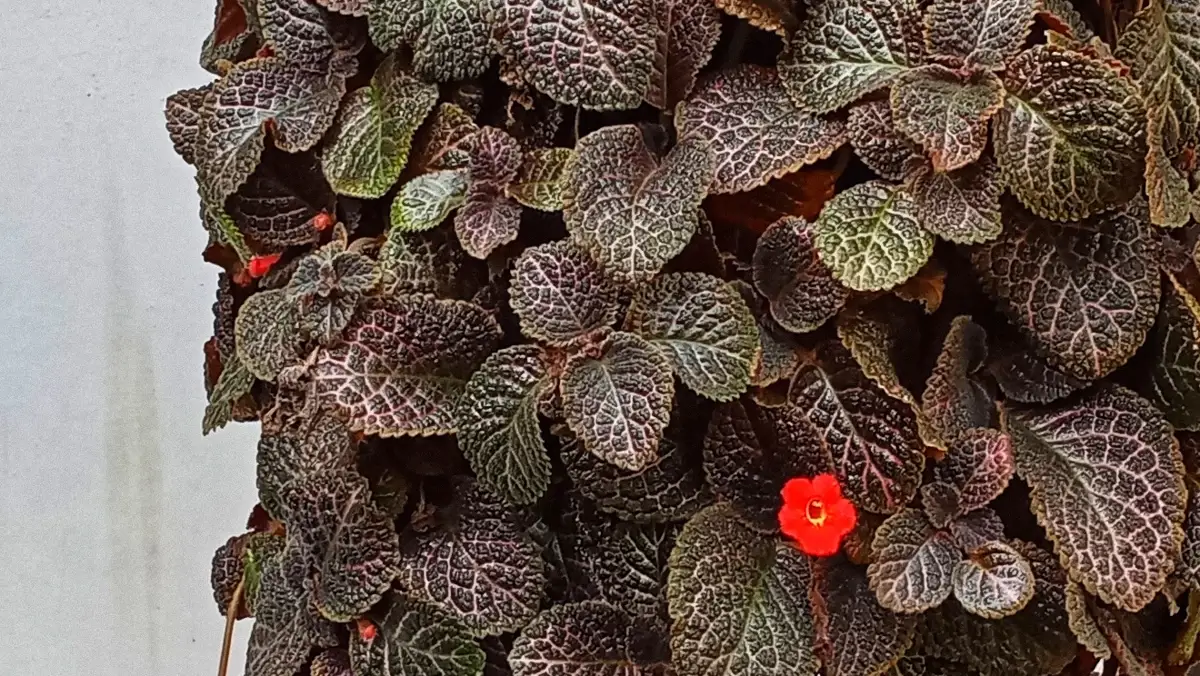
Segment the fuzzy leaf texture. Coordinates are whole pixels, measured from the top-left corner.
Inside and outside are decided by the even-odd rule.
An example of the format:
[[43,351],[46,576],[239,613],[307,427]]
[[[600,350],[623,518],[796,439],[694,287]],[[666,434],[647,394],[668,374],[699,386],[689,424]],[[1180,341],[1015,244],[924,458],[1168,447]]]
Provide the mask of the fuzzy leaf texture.
[[437,300],[427,297],[376,298],[362,308],[346,329],[343,342],[319,351],[312,373],[316,392],[321,401],[348,417],[351,429],[386,436],[445,434],[455,432],[454,412],[468,377],[495,347],[501,333],[494,319],[484,309],[466,302]]
[[1012,615],[1024,608],[1034,595],[1035,579],[1030,565],[1019,552],[1003,542],[991,542],[971,552],[967,558],[958,562],[953,571],[953,585],[955,597],[966,611],[987,619],[998,619]]
[[1005,89],[999,79],[990,73],[982,72],[963,78],[950,69],[937,65],[928,65],[907,71],[896,78],[890,94],[894,118],[899,129],[924,147],[930,158],[935,171],[949,171],[962,168],[978,160],[987,143],[988,120],[1002,107]]
[[693,94],[677,111],[676,128],[681,139],[693,135],[709,142],[716,156],[715,177],[710,189],[713,194],[748,191],[828,156],[845,141],[844,123],[801,112],[789,97],[774,69],[744,64],[734,69],[721,71],[705,79]]
[[[1002,493],[1015,473],[1015,463],[1010,436],[993,429],[977,428],[966,431],[951,444],[944,458],[935,464],[933,477],[935,483],[929,486],[943,485],[952,489],[949,494],[952,498],[946,511],[951,519],[985,506]],[[928,511],[930,499],[926,494],[925,503]]]
[[870,586],[882,606],[894,612],[910,614],[923,612],[940,604],[953,592],[952,571],[962,555],[949,533],[933,527],[920,510],[909,508],[890,517],[876,531],[873,544],[874,560],[868,568]]
[[350,647],[350,660],[355,676],[479,676],[486,656],[466,628],[427,602],[409,599],[400,594],[392,593],[386,600],[386,610],[378,624],[377,635],[371,640],[365,640],[356,632],[351,632]]
[[812,605],[815,618],[819,655],[826,671],[831,676],[881,675],[885,673],[909,650],[914,638],[913,616],[897,614],[881,606],[870,589],[865,569],[838,557],[817,560],[813,566]]
[[682,251],[696,230],[699,206],[712,180],[715,157],[707,143],[698,139],[684,139],[659,163],[646,146],[640,130],[632,125],[604,127],[579,140],[575,160],[568,169],[563,216],[573,241],[590,254],[619,282],[638,282],[653,276],[669,260]]
[[659,443],[669,418],[674,386],[670,361],[657,347],[637,335],[617,332],[609,340],[603,354],[599,357],[579,356],[569,361],[562,375],[560,384],[564,418],[589,452],[627,471],[639,471],[657,459]]
[[1068,572],[1102,600],[1133,612],[1147,604],[1163,585],[1180,552],[1184,506],[1183,464],[1169,424],[1147,401],[1120,386],[1106,385],[1079,399],[1046,409],[1012,409],[1005,424],[1012,439],[1018,474],[1030,485],[1032,505]]
[[492,27],[490,0],[371,0],[367,14],[371,39],[381,50],[392,51],[405,44],[412,48],[412,64],[414,72],[424,80],[439,82],[471,79],[483,73],[490,60],[489,40]]
[[816,223],[815,245],[823,262],[832,270],[834,277],[851,289],[858,291],[874,291],[890,289],[913,276],[926,262],[932,253],[935,239],[931,233],[921,227],[916,216],[916,206],[911,196],[903,187],[893,186],[881,181],[872,181],[851,187],[839,193],[826,205]]
[[669,651],[653,624],[643,619],[634,618],[617,608],[599,601],[586,601],[579,603],[560,605],[543,612],[522,630],[513,645],[508,657],[514,676],[667,676],[672,673]]
[[924,52],[919,25],[920,11],[915,0],[821,0],[809,7],[805,21],[794,34],[779,63],[780,75],[785,87],[800,107],[813,113],[826,113],[848,105],[864,95],[889,84],[895,76],[920,63]]
[[273,382],[283,369],[300,361],[301,338],[298,326],[299,316],[298,307],[285,290],[270,290],[258,293],[250,297],[239,310],[235,326],[237,357],[256,378]]
[[695,85],[697,73],[707,64],[721,35],[721,16],[715,3],[706,0],[654,0],[654,12],[657,23],[655,31],[657,38],[649,85],[644,100],[661,110],[674,110],[676,105],[687,97]]
[[755,287],[768,301],[771,315],[780,326],[792,332],[803,333],[815,330],[836,314],[846,302],[849,292],[833,276],[818,254],[814,242],[813,227],[801,218],[787,217],[771,225],[758,240],[752,262],[752,271]]
[[640,335],[665,354],[679,378],[692,390],[713,400],[726,401],[736,398],[748,387],[754,366],[758,359],[759,342],[756,322],[744,300],[730,285],[716,277],[700,273],[673,273],[658,276],[635,293],[626,316],[625,330]]
[[653,0],[496,0],[496,32],[502,59],[509,62],[521,79],[560,103],[598,110],[636,108],[647,90],[654,61],[656,23]]
[[455,210],[465,202],[468,182],[466,172],[462,170],[443,170],[419,176],[405,183],[401,188],[391,206],[390,215],[391,229],[400,232],[417,232],[429,230],[438,226]]
[[968,65],[994,70],[1002,69],[1006,61],[1017,54],[1029,33],[1034,21],[1035,11],[1043,4],[1037,0],[934,0],[925,12],[925,36],[931,55],[940,58],[948,58]]
[[1200,430],[1200,304],[1176,278],[1170,276],[1154,330],[1148,342],[1153,365],[1140,384],[1139,391],[1161,410],[1177,430]]
[[[1052,366],[1077,379],[1090,380],[1104,377],[1129,360],[1145,340],[1157,314],[1161,289],[1157,267],[1158,245],[1152,236],[1143,211],[1135,206],[1075,223],[1057,224],[1038,218],[1009,202],[1004,208],[1004,231],[998,239],[973,251],[972,257],[978,276],[1006,314]],[[1031,313],[1026,308],[1042,308]]]
[[820,663],[813,651],[813,623],[806,593],[810,579],[809,562],[797,549],[771,538],[761,536],[743,525],[728,505],[716,505],[697,514],[685,527],[670,558],[668,599],[672,621],[671,647],[675,668],[679,676],[699,676],[717,671],[734,676],[764,676],[783,673],[814,675]]
[[996,238],[1002,231],[1000,200],[1003,187],[999,171],[992,159],[985,158],[965,168],[951,172],[939,172],[930,167],[924,167],[916,172],[908,187],[914,201],[917,219],[926,230],[948,241],[960,244],[974,244],[987,242]]
[[988,384],[979,374],[987,357],[987,335],[980,326],[964,315],[953,319],[934,368],[927,381],[921,402],[925,425],[922,431],[925,442],[942,450],[946,449],[960,436],[972,429],[992,426],[995,416],[995,397]]
[[618,290],[591,258],[568,241],[558,241],[526,249],[514,263],[510,288],[510,305],[520,321],[523,335],[554,345],[564,345],[578,338],[612,325],[618,317]]
[[550,148],[548,149],[535,149],[526,154],[517,176],[506,190],[506,194],[524,206],[548,212],[559,211],[563,208],[563,194],[567,168],[574,155],[574,150],[566,148]]

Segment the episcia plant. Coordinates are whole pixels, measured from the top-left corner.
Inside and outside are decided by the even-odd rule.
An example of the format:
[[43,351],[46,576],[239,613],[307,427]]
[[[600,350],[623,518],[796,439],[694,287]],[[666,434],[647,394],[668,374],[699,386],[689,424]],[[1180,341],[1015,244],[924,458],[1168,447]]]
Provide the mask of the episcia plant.
[[1200,176],[1200,1],[1173,0],[220,0],[200,61],[216,79],[167,99],[168,131],[181,157],[194,166],[209,260],[219,267],[213,338],[205,344],[206,434],[231,422],[258,421],[257,502],[246,527],[215,552],[211,583],[229,638],[237,619],[250,618],[247,676],[747,676],[1056,675],[1085,673],[1183,675],[1200,654],[1200,324]]

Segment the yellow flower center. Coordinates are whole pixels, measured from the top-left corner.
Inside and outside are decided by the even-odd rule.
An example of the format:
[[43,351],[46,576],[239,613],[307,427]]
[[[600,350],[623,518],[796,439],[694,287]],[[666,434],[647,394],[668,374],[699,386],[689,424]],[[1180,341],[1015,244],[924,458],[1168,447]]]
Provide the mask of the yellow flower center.
[[826,520],[827,516],[823,502],[819,499],[811,499],[806,505],[805,515],[809,522],[815,526],[822,526]]

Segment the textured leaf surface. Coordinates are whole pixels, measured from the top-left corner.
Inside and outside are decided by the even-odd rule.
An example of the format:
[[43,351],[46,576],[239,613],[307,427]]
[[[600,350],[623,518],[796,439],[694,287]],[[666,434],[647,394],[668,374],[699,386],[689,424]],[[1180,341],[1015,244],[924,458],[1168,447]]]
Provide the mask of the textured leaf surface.
[[869,168],[883,178],[895,181],[902,181],[912,172],[926,163],[925,157],[919,145],[898,129],[889,101],[885,99],[873,99],[854,105],[848,110],[847,127],[847,136],[857,155]]
[[526,249],[514,264],[510,289],[510,306],[520,319],[522,332],[529,337],[555,345],[560,345],[613,324],[618,316],[618,291],[590,257],[567,241],[558,241]]
[[[1127,361],[1145,340],[1158,309],[1160,290],[1159,273],[1154,263],[1158,251],[1142,212],[1136,208],[1098,216],[1083,222],[1061,225],[1042,220],[1009,203],[1004,208],[1004,232],[998,239],[973,251],[972,257],[979,276],[1011,321],[1029,338],[1051,365],[1078,379],[1088,380],[1103,377]],[[1027,308],[1041,308],[1035,313]]]
[[347,651],[339,648],[324,651],[314,658],[309,667],[311,676],[352,676],[350,658]]
[[1023,52],[1007,68],[1005,86],[1008,93],[1003,109],[997,114],[993,139],[996,158],[1008,188],[1039,216],[1059,220],[1079,219],[1122,204],[1140,191],[1142,182],[1130,178],[1142,175],[1145,153],[1145,112],[1134,85],[1103,63],[1082,54],[1044,44]]
[[376,286],[380,276],[373,259],[359,253],[345,250],[345,239],[338,240],[335,235],[335,240],[315,253],[300,259],[287,288],[300,304],[299,327],[304,334],[325,346],[339,339],[364,294]]
[[457,416],[459,446],[481,484],[510,504],[527,504],[535,502],[549,487],[551,467],[538,421],[538,405],[554,386],[542,349],[534,345],[517,345],[493,353],[471,377],[465,388]]
[[834,276],[851,289],[862,291],[886,290],[903,282],[915,274],[926,262],[932,253],[935,238],[917,221],[915,204],[908,191],[879,181],[871,181],[847,189],[837,194],[826,206],[815,224],[815,244],[822,260],[832,271]]
[[913,357],[910,339],[918,328],[904,312],[913,309],[899,302],[889,302],[885,300],[867,307],[841,313],[837,319],[837,336],[867,377],[891,397],[910,405],[918,416],[918,427],[922,424],[918,401],[901,380],[899,368]]
[[291,67],[323,76],[330,75],[340,78],[353,73],[356,69],[351,54],[346,53],[346,46],[331,17],[313,0],[253,0],[257,13],[263,39],[277,57]]
[[1088,382],[1071,377],[1051,367],[1044,361],[1022,346],[1007,345],[1001,347],[998,354],[989,361],[988,369],[1007,398],[1024,403],[1051,403],[1087,386]]
[[684,248],[696,229],[698,209],[712,178],[714,155],[706,143],[697,139],[686,139],[677,144],[660,164],[649,151],[638,128],[631,125],[605,127],[588,135],[578,141],[576,159],[569,168],[564,198],[564,220],[574,240],[620,281],[631,282],[647,279]]
[[891,90],[891,104],[898,128],[924,146],[936,171],[950,171],[964,167],[977,160],[987,144],[988,121],[1003,104],[1005,88],[997,77],[987,72],[978,72],[966,78],[943,66],[932,64],[904,72],[896,78]]
[[693,94],[677,111],[676,128],[681,138],[695,135],[709,142],[716,156],[715,178],[709,190],[715,193],[741,192],[750,190],[828,156],[845,141],[845,126],[842,122],[807,114],[798,109],[786,92],[774,69],[748,64],[721,71],[705,79]]
[[428,123],[419,131],[414,143],[412,157],[413,166],[422,171],[434,171],[465,168],[469,161],[468,147],[479,128],[474,121],[472,116],[461,107],[453,103],[441,103],[430,117]]
[[634,295],[626,317],[625,330],[637,333],[663,352],[684,384],[699,394],[717,401],[727,401],[737,397],[748,387],[752,371],[758,358],[759,342],[756,322],[742,297],[728,284],[719,278],[701,273],[673,273],[659,276],[640,288]]
[[469,189],[466,198],[454,219],[455,230],[463,249],[476,258],[485,259],[500,246],[514,241],[519,233],[522,211],[519,204],[500,193],[491,189]]
[[270,290],[254,294],[244,302],[239,310],[235,326],[237,357],[256,378],[272,382],[283,369],[300,361],[301,338],[297,327],[298,317],[297,306],[283,290]]
[[1007,486],[1015,470],[1015,463],[1010,438],[1004,433],[991,429],[978,428],[966,431],[951,443],[945,457],[934,466],[934,480],[955,487],[955,515],[969,512],[984,506],[1000,495]]
[[928,168],[921,169],[913,178],[908,188],[915,204],[918,221],[925,229],[946,240],[960,244],[975,244],[994,240],[1002,231],[1000,199],[1003,188],[998,169],[992,160],[984,159],[968,167],[952,172],[938,172]]
[[950,525],[950,529],[956,540],[965,551],[972,551],[992,541],[1004,539],[1004,525],[999,516],[992,508],[984,507],[968,513],[954,520]]
[[900,510],[916,493],[924,465],[924,447],[918,437],[915,414],[908,405],[887,395],[864,375],[848,352],[839,345],[830,345],[822,351],[820,362],[803,365],[793,380],[789,398],[821,433],[832,457],[836,474],[847,495],[861,508],[878,513],[892,513]]
[[1030,564],[1012,547],[1002,542],[993,542],[971,552],[967,558],[958,562],[953,571],[954,596],[966,611],[988,619],[998,619],[1012,615],[1025,607],[1034,594],[1035,580]]
[[260,159],[266,140],[266,125],[270,120],[274,144],[283,151],[298,152],[311,148],[319,142],[333,121],[346,86],[342,78],[321,76],[288,66],[276,59],[254,59],[237,64],[225,77],[216,82],[204,108],[197,137],[196,158],[197,176],[208,199],[216,202],[231,194],[250,176]]
[[210,84],[199,88],[181,90],[167,98],[165,112],[167,130],[176,151],[188,164],[196,164],[196,146],[199,135],[201,117],[207,97],[214,87]]
[[991,426],[995,417],[995,397],[986,383],[978,375],[987,357],[987,336],[984,330],[966,315],[953,319],[934,368],[927,381],[921,404],[926,423],[922,431],[925,442],[944,450],[968,430]]
[[781,490],[788,479],[799,476],[812,476],[829,471],[830,461],[816,429],[797,411],[791,407],[769,408],[759,406],[747,398],[718,406],[712,416],[704,442],[704,471],[717,497],[732,503],[754,528],[773,533],[778,529],[778,513],[783,504]]
[[1096,619],[1092,613],[1087,593],[1083,590],[1082,586],[1072,580],[1068,580],[1065,595],[1069,626],[1080,644],[1099,659],[1112,659],[1112,653],[1107,640],[1101,630]]
[[1161,587],[1179,554],[1184,507],[1183,464],[1169,425],[1150,404],[1128,390],[1110,385],[1072,402],[1041,410],[1014,409],[1007,419],[1008,432],[1012,436],[1018,474],[1030,485],[1032,504],[1067,569],[1092,592],[1116,606],[1135,612],[1150,601]]
[[653,621],[666,616],[666,590],[669,558],[681,526],[670,524],[639,524],[620,523],[610,529],[605,540],[600,544],[593,568],[594,576],[601,600],[633,617]]
[[875,533],[873,545],[875,559],[868,567],[869,585],[882,607],[897,613],[921,613],[942,603],[952,592],[952,572],[962,555],[949,533],[934,528],[919,510],[909,508],[889,517]]
[[345,332],[344,342],[321,351],[312,372],[317,395],[328,405],[348,416],[351,429],[384,436],[443,434],[455,431],[453,414],[468,376],[494,348],[501,332],[494,319],[484,309],[469,303],[414,296],[401,298],[380,298],[362,307]]
[[422,82],[402,70],[397,59],[389,58],[376,70],[370,85],[352,93],[339,114],[335,134],[323,148],[322,163],[324,174],[334,190],[341,194],[370,199],[382,197],[398,179],[407,162],[413,137],[417,129],[435,105],[437,98],[437,86]]
[[499,0],[496,19],[501,53],[513,66],[522,79],[560,103],[598,110],[633,108],[638,105],[647,89],[654,60],[656,19],[653,0]]
[[574,439],[564,443],[561,456],[574,485],[603,511],[611,513],[626,521],[641,522],[675,521],[687,518],[709,503],[712,498],[703,474],[694,466],[682,431],[669,428],[661,443],[658,459],[638,472],[627,472],[589,453]]
[[350,655],[354,676],[478,676],[482,670],[485,658],[483,650],[464,627],[427,602],[409,599],[399,594],[391,594],[388,599],[386,613],[378,624],[377,636],[369,641],[363,640],[358,632],[351,632]]
[[1200,103],[1197,93],[1200,88],[1200,71],[1195,67],[1200,58],[1200,5],[1190,0],[1172,0],[1149,3],[1130,22],[1121,34],[1115,56],[1128,65],[1132,77],[1137,83],[1150,114],[1160,127],[1158,140],[1167,156],[1173,157],[1187,144],[1195,142],[1200,131]]
[[602,358],[580,357],[569,362],[560,379],[565,421],[589,452],[627,471],[640,471],[656,459],[662,434],[668,422],[674,387],[670,361],[654,345],[633,334],[617,333],[612,336]]
[[219,65],[222,61],[232,61],[242,55],[255,36],[257,28],[257,17],[253,6],[243,0],[217,0],[212,30],[203,42],[200,58],[200,65],[206,70],[215,74],[220,74],[222,69]]
[[794,29],[796,25],[796,18],[786,0],[715,0],[715,5],[727,13],[746,20],[750,24],[763,30],[777,33],[781,36],[785,36],[787,31]]
[[809,8],[805,21],[793,35],[788,50],[780,59],[780,74],[785,86],[800,107],[815,113],[826,113],[849,104],[865,94],[889,84],[892,78],[920,61],[923,49],[918,22],[921,13],[915,2],[908,0],[822,0]]
[[684,528],[671,555],[668,596],[672,625],[671,648],[676,669],[680,676],[697,676],[714,673],[754,676],[788,673],[812,676],[820,664],[813,650],[813,625],[806,595],[810,579],[809,562],[796,548],[757,534],[742,524],[728,505],[716,505],[697,514]]
[[631,617],[620,609],[598,601],[587,601],[579,603],[560,605],[543,612],[521,631],[509,654],[514,676],[664,676],[671,674],[670,653],[651,623]]
[[491,635],[520,629],[537,613],[546,579],[540,548],[507,510],[477,487],[460,487],[461,504],[440,528],[426,533],[410,532],[404,536],[398,586],[412,597],[433,603],[463,624],[476,636]]
[[756,288],[768,301],[772,317],[785,329],[798,333],[813,331],[838,312],[846,301],[849,293],[832,275],[817,253],[814,242],[813,227],[801,218],[787,217],[771,225],[759,238],[753,258],[753,277]]
[[301,668],[313,647],[332,647],[338,643],[335,626],[319,614],[305,585],[306,561],[293,550],[281,544],[271,544],[256,551],[255,556],[260,572],[253,603],[255,620],[247,646],[246,676],[291,676]]
[[967,612],[956,602],[948,602],[920,617],[917,649],[926,654],[943,659],[966,662],[967,666],[987,676],[1042,676],[1059,673],[1076,657],[1078,647],[1068,625],[1065,601],[1066,576],[1050,554],[1028,543],[1014,542],[1011,546],[1029,562],[1035,578],[1034,596],[1022,610],[1012,616],[997,620],[989,620]]
[[256,380],[254,376],[238,358],[234,356],[223,365],[220,376],[214,385],[206,407],[202,423],[202,431],[206,434],[227,424],[233,418],[233,409],[238,400],[250,392]]
[[298,245],[311,244],[318,240],[320,233],[314,226],[314,219],[322,212],[335,213],[336,196],[323,176],[319,161],[310,153],[295,155],[269,149],[264,154],[263,160],[243,185],[224,202],[229,216],[244,235],[263,246],[281,248]]
[[354,470],[335,470],[311,475],[284,485],[282,492],[283,520],[288,529],[289,547],[301,553],[312,572],[314,602],[322,615],[335,622],[348,622],[364,613],[380,600],[390,587],[397,570],[398,540],[391,517],[373,504],[368,481]]
[[1035,12],[1041,5],[1040,0],[934,0],[926,11],[925,24],[926,41],[932,54],[939,57],[949,57],[971,65],[995,70],[1002,69],[1006,60],[1016,55],[1025,41],[1034,21]]
[[390,224],[393,229],[403,232],[425,231],[440,225],[452,211],[460,207],[466,199],[467,189],[467,176],[464,170],[443,170],[416,177],[403,185],[392,204],[390,214]]
[[574,150],[567,148],[534,149],[526,154],[517,176],[507,188],[507,195],[523,205],[543,211],[560,211],[563,207],[563,194],[567,168],[574,155]]
[[676,105],[688,96],[695,84],[697,72],[707,64],[721,35],[721,16],[716,4],[705,0],[655,0],[654,13],[657,21],[655,54],[648,88],[645,97],[646,102],[662,110],[674,110]]
[[310,417],[302,417],[292,425],[284,426],[277,430],[269,429],[261,435],[257,447],[257,488],[260,502],[269,514],[280,521],[284,518],[286,510],[282,496],[285,484],[312,476],[353,469],[355,462],[355,449],[342,422],[327,415],[317,415]]
[[870,589],[865,568],[854,566],[841,559],[824,559],[815,563],[813,571],[814,580],[811,596],[816,625],[820,657],[829,676],[876,676],[884,673],[904,655],[912,644],[914,635],[914,622],[911,616],[899,615],[881,606]]
[[1156,325],[1149,341],[1153,364],[1140,389],[1165,415],[1177,430],[1200,430],[1200,304],[1176,279],[1172,278],[1162,303]]
[[381,50],[392,51],[406,44],[412,48],[412,63],[415,73],[424,80],[443,82],[472,79],[486,71],[490,58],[489,41],[491,27],[491,9],[487,0],[372,0],[367,14],[371,39]]

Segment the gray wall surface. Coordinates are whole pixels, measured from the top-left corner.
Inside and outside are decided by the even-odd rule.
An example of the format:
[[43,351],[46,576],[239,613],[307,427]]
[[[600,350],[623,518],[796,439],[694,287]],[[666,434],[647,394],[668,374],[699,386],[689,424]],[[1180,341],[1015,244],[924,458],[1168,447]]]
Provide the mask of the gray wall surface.
[[[254,427],[239,424],[202,438],[202,344],[210,334],[216,269],[200,260],[206,237],[200,225],[192,169],[173,154],[161,115],[166,95],[209,80],[195,62],[212,18],[214,0],[59,0],[4,0],[4,35],[0,43],[0,285],[0,639],[0,674],[63,676],[215,674],[223,625],[207,584],[212,551],[243,526],[254,498]],[[240,674],[248,623],[240,624],[231,673]]]

